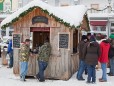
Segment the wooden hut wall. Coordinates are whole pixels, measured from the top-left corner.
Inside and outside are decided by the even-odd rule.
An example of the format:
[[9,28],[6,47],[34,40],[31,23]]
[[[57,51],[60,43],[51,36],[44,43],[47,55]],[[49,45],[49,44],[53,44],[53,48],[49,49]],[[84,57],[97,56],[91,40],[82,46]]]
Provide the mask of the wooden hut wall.
[[[52,49],[52,53],[50,58],[49,60],[49,64],[45,74],[46,74],[46,78],[50,78],[63,79],[63,80],[68,79],[71,77],[72,73],[74,73],[77,69],[77,65],[78,61],[77,59],[77,55],[71,55],[73,52],[73,30],[70,30],[70,28],[66,27],[62,24],[61,25],[58,21],[57,23],[54,18],[49,16],[50,15],[48,15],[41,11],[41,9],[34,9],[33,11],[29,13],[18,21],[13,24],[14,28],[14,32],[17,33],[22,33],[22,40],[23,42],[26,38],[30,38],[30,27],[50,27],[50,41]],[[70,32],[70,49],[68,50],[62,49],[58,50],[58,32]],[[14,72],[15,74],[19,74],[19,49],[14,49]],[[32,24],[32,18],[35,16],[39,16],[37,15],[42,16],[44,16],[48,18],[48,24],[40,23],[38,23]],[[36,65],[38,64],[34,65],[33,65],[32,69],[29,69],[29,71],[31,74],[34,70],[35,71],[33,75],[35,75],[38,71],[38,67]]]

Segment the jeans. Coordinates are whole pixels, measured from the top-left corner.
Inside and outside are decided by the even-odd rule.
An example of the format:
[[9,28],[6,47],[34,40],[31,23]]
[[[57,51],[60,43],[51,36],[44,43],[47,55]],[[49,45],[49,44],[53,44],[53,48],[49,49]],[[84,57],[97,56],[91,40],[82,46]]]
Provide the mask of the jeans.
[[79,67],[77,75],[77,79],[80,79],[78,80],[83,79],[82,75],[86,67],[86,65],[84,61],[82,60],[80,60],[79,65]]
[[25,76],[27,75],[28,69],[28,62],[20,62],[20,76],[22,80],[25,80]]
[[44,71],[47,67],[47,62],[42,61],[38,61],[39,67],[39,71],[37,75],[36,74],[37,78],[39,78],[40,81],[45,81],[44,75]]
[[92,82],[96,82],[96,70],[95,69],[96,65],[87,65],[87,66],[88,75],[87,82],[91,82],[92,79]]
[[110,72],[113,76],[114,75],[114,57],[110,59]]
[[108,81],[107,80],[106,71],[107,65],[106,67],[106,63],[101,63],[102,73],[102,80]]
[[13,67],[13,52],[12,50],[9,54],[10,59],[9,66],[9,67]]

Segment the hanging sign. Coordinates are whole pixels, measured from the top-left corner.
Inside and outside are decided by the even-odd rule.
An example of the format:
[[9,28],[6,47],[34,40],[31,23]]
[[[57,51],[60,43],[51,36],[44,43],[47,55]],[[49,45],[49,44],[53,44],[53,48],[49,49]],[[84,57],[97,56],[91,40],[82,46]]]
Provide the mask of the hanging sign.
[[32,24],[39,23],[43,23],[48,24],[48,18],[44,16],[36,16],[32,18]]

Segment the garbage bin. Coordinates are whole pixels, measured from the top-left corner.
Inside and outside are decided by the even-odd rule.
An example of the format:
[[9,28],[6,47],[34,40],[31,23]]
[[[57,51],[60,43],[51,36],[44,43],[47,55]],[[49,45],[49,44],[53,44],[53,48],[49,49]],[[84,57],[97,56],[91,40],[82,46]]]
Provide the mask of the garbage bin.
[[8,60],[6,59],[7,51],[5,49],[4,47],[1,55],[2,61],[2,65],[8,65]]

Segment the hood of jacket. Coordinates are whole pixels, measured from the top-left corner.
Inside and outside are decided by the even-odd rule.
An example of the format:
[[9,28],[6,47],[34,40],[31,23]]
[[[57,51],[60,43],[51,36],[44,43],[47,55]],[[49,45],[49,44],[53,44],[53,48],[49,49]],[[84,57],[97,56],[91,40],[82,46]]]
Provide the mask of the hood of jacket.
[[109,42],[105,41],[103,41],[102,40],[101,45],[107,46],[110,46]]

